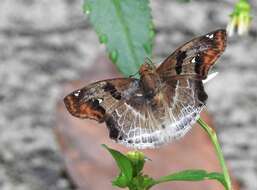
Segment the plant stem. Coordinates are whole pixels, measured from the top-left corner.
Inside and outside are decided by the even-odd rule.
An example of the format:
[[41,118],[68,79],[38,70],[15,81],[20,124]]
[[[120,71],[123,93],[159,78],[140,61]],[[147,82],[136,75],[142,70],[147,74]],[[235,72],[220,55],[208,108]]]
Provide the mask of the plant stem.
[[215,148],[218,159],[221,166],[224,177],[226,182],[227,188],[228,190],[232,190],[231,180],[229,175],[227,167],[225,163],[225,162],[220,145],[218,141],[218,138],[215,131],[206,123],[200,118],[197,121],[200,126],[207,132]]

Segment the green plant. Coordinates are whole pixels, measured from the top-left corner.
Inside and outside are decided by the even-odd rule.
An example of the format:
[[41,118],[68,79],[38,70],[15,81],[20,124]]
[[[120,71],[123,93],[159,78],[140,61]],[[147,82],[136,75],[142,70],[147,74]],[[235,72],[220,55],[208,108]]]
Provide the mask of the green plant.
[[[85,0],[83,8],[84,12],[88,15],[90,22],[98,35],[100,43],[105,44],[109,57],[121,73],[125,76],[129,76],[137,73],[141,64],[143,64],[146,57],[151,58],[152,54],[153,40],[155,35],[154,26],[151,15],[151,11],[149,5],[149,0]],[[198,181],[208,179],[218,180],[224,187],[227,190],[232,190],[230,179],[216,134],[203,120],[199,119],[198,122],[201,127],[207,132],[214,146],[222,169],[222,173],[212,172],[208,172],[204,170],[188,170],[175,173],[155,179],[143,174],[142,170],[145,162],[145,156],[140,152],[136,151],[130,152],[125,155],[104,145],[104,147],[108,150],[115,160],[120,170],[120,174],[112,181],[113,185],[123,188],[128,188],[131,190],[145,190],[149,189],[153,186],[164,182],[173,181]],[[249,15],[250,10],[250,6],[247,0],[240,0],[236,7],[231,17],[233,20],[232,30],[235,26],[239,28],[240,23],[246,23],[241,21],[235,22],[235,18],[239,18],[240,15],[243,15],[247,22],[247,27],[244,27],[245,31],[249,29],[250,19]],[[177,0],[181,2],[190,2],[190,0]]]
[[154,179],[147,175],[142,172],[142,171],[146,158],[142,152],[136,151],[129,152],[125,155],[104,145],[102,146],[107,149],[115,160],[118,167],[119,167],[120,171],[119,175],[113,180],[112,185],[122,188],[129,188],[129,190],[147,190],[155,185],[166,182],[175,181],[193,181],[212,180],[216,180],[222,184],[226,190],[230,190],[232,189],[230,177],[227,169],[221,149],[218,140],[217,136],[214,130],[205,123],[202,119],[198,119],[198,124],[206,131],[210,138],[215,148],[218,158],[220,164],[222,169],[222,173],[214,172],[208,172],[204,170],[194,169],[181,171],[167,175],[168,176],[163,176],[157,179]]

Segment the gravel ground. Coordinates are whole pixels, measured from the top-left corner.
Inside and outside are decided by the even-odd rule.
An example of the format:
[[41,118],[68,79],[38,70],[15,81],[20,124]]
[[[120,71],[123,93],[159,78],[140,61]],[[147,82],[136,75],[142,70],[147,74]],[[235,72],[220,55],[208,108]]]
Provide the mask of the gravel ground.
[[[0,190],[68,190],[72,189],[64,171],[64,166],[56,142],[52,133],[52,129],[55,125],[55,107],[60,98],[63,83],[79,78],[81,72],[91,66],[99,55],[104,54],[104,47],[99,45],[98,39],[88,24],[86,17],[82,14],[81,7],[82,1],[76,0],[43,0],[39,1],[33,0],[1,0],[0,7],[0,105]],[[257,190],[257,184],[257,116],[257,65],[255,61],[257,57],[256,51],[257,47],[257,27],[256,23],[257,5],[256,1],[252,1],[254,5],[254,17],[253,27],[248,37],[230,39],[228,49],[215,68],[221,73],[212,81],[207,84],[207,91],[209,95],[208,107],[214,118],[224,150],[225,156],[233,172],[239,179],[245,190]],[[175,1],[161,0],[151,2],[157,31],[155,50],[155,61],[158,62],[168,55],[176,46],[193,37],[218,28],[225,27],[228,20],[227,15],[232,11],[232,0],[193,1],[189,4],[179,4]]]

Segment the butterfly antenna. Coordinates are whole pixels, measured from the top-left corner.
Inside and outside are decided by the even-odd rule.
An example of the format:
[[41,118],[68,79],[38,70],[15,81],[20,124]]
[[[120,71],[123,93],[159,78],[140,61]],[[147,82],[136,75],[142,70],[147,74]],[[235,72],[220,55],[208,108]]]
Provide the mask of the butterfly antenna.
[[[152,66],[153,67],[155,67],[154,63],[152,62],[150,58],[146,57],[144,61],[144,63],[146,63]],[[139,74],[139,70],[134,74],[130,75],[129,78],[131,78]]]
[[144,62],[150,65],[154,66],[154,64],[150,58],[148,57],[146,57]]

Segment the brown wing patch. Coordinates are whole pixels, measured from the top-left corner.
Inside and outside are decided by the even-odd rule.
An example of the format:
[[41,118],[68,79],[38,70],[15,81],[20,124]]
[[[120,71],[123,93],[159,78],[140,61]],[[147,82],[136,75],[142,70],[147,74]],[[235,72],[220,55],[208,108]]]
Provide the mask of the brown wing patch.
[[217,30],[214,34],[214,40],[216,44],[216,46],[220,51],[224,51],[226,46],[226,40],[227,42],[226,35],[226,30]]
[[224,30],[219,30],[213,33],[210,33],[206,35],[204,35],[212,41],[212,48],[208,48],[207,50],[202,52],[200,55],[202,62],[200,62],[201,66],[199,74],[203,76],[204,76],[205,79],[207,75],[210,68],[216,61],[220,56],[223,51],[225,50],[226,44],[226,31]]
[[100,107],[99,100],[97,99],[89,99],[86,101],[80,102],[79,96],[73,95],[75,94],[70,94],[64,98],[64,102],[68,111],[74,116],[77,117],[85,119],[87,118],[90,119],[98,120],[96,121],[102,122],[105,114],[105,110],[101,105]]

